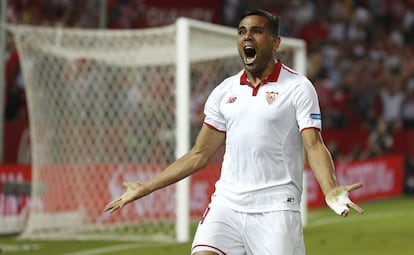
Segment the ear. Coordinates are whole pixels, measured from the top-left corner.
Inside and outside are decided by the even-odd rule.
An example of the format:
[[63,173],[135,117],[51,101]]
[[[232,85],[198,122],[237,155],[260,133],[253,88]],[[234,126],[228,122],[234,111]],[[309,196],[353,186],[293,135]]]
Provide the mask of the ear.
[[273,50],[276,51],[277,51],[279,47],[281,42],[281,38],[280,36],[276,36],[273,40]]

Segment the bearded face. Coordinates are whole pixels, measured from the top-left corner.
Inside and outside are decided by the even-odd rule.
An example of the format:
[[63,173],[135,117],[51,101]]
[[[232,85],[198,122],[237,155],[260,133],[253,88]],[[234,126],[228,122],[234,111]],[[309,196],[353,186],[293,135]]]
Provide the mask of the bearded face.
[[241,20],[238,30],[238,50],[241,58],[247,71],[253,74],[259,74],[265,70],[271,60],[274,62],[275,55],[274,54],[279,45],[279,37],[276,41],[274,35],[273,35],[269,26],[268,21],[265,17],[253,15],[254,16],[248,16]]

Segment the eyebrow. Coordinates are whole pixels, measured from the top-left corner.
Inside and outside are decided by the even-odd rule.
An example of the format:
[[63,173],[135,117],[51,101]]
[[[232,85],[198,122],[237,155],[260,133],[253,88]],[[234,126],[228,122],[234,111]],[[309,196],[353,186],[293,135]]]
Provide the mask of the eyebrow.
[[[266,27],[264,26],[251,26],[250,29],[266,29]],[[241,29],[247,29],[247,27],[245,26],[240,26],[238,27],[239,31]]]

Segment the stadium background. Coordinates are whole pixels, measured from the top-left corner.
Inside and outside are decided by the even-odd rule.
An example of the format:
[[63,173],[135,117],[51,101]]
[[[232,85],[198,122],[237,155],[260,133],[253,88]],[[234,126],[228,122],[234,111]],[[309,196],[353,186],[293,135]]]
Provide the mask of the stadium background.
[[[282,17],[281,36],[305,39],[307,43],[308,57],[307,74],[314,84],[319,94],[324,121],[323,135],[333,155],[336,162],[347,162],[359,160],[371,160],[393,155],[403,156],[404,162],[404,177],[401,188],[406,193],[414,193],[414,60],[413,56],[414,26],[414,0],[345,1],[312,1],[308,0],[288,1],[262,1],[230,0],[196,1],[174,0],[170,1],[154,0],[115,0],[99,1],[46,1],[18,1],[8,0],[6,21],[15,24],[27,24],[43,26],[60,26],[71,27],[125,29],[154,27],[173,23],[177,17],[184,16],[222,25],[235,26],[241,13],[252,8],[261,8],[266,9]],[[3,164],[12,165],[30,165],[30,137],[28,137],[28,118],[24,88],[25,84],[19,69],[19,59],[11,37],[8,37],[5,60],[5,84]],[[192,119],[199,120],[199,111],[194,109]],[[199,122],[195,121],[193,128],[197,129]]]

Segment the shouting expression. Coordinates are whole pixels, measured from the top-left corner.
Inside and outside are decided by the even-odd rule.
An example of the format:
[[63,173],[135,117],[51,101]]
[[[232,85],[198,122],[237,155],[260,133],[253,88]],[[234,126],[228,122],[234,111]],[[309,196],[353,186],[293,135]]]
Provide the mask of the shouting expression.
[[275,53],[279,46],[281,37],[273,35],[268,20],[264,17],[256,15],[244,17],[240,22],[238,29],[238,50],[244,64],[246,71],[258,76],[262,74],[269,65],[273,66],[275,61]]

